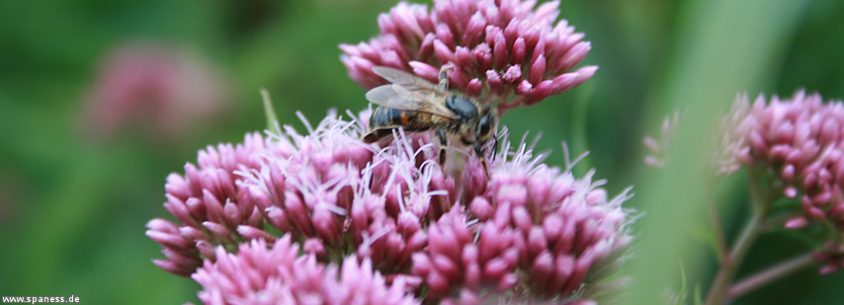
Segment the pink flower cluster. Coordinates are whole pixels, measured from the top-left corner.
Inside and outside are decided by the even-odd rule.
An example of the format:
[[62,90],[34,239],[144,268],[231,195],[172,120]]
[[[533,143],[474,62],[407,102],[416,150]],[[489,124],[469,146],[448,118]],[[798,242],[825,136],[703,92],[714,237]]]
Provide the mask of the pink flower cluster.
[[350,257],[344,260],[341,265],[331,265],[325,266],[317,262],[313,255],[299,255],[299,246],[292,242],[291,234],[285,234],[269,248],[266,242],[260,239],[241,244],[237,254],[230,254],[222,247],[217,249],[217,262],[207,261],[192,277],[204,288],[199,293],[199,298],[204,304],[213,305],[238,304],[268,305],[277,304],[313,304],[336,305],[356,304],[361,305],[408,305],[419,304],[402,280],[398,279],[390,283],[378,273],[374,271],[369,261],[358,262],[356,258]]
[[583,41],[584,35],[576,32],[565,20],[557,21],[559,1],[552,1],[536,6],[536,0],[435,0],[431,11],[424,5],[401,2],[387,13],[381,14],[378,19],[380,34],[369,41],[354,45],[344,44],[339,46],[344,53],[341,60],[348,69],[350,77],[366,88],[372,88],[385,82],[371,71],[374,66],[387,66],[408,71],[433,82],[437,81],[438,70],[446,64],[453,67],[448,76],[451,85],[484,102],[497,102],[501,111],[517,106],[534,104],[550,96],[564,92],[591,78],[598,68],[594,66],[573,69],[587,54],[591,47],[589,42]]
[[[739,97],[725,124],[732,130],[725,134],[724,144],[727,158],[723,158],[722,170],[728,173],[736,171],[742,166],[760,166],[773,172],[782,188],[784,196],[800,202],[801,210],[785,222],[786,228],[799,229],[814,223],[827,223],[839,230],[844,230],[844,103],[837,101],[824,102],[819,94],[808,95],[799,90],[791,99],[772,98],[768,101],[760,95],[752,104],[746,96]],[[844,242],[837,239],[827,241],[822,249],[818,250],[813,258],[822,264],[821,273],[830,273],[844,268]]]
[[185,165],[185,174],[170,174],[165,185],[166,199],[164,206],[178,221],[177,223],[162,219],[153,219],[147,225],[147,236],[162,245],[165,260],[155,260],[154,263],[163,269],[178,275],[189,276],[201,263],[203,258],[215,258],[215,245],[224,245],[231,249],[236,248],[238,242],[243,239],[262,237],[260,229],[264,222],[264,213],[248,198],[249,192],[241,185],[243,180],[236,171],[254,169],[260,166],[259,158],[266,154],[274,154],[283,155],[285,146],[272,142],[258,134],[247,134],[243,143],[235,145],[221,144],[214,147],[210,146],[199,152],[197,165],[189,163]]
[[87,131],[97,136],[110,136],[126,128],[136,127],[159,136],[177,137],[190,132],[207,120],[221,113],[227,94],[224,81],[216,72],[211,65],[197,56],[166,45],[134,42],[119,46],[106,54],[96,80],[88,97],[84,122]]
[[[628,192],[609,200],[600,181],[592,181],[591,175],[577,180],[570,172],[546,166],[523,145],[513,152],[506,141],[500,154],[489,157],[489,177],[479,159],[470,153],[461,172],[444,171],[438,164],[438,151],[425,135],[407,136],[398,130],[392,143],[382,147],[361,142],[366,119],[344,120],[332,114],[314,127],[305,122],[309,132],[303,135],[288,127],[264,137],[252,134],[240,145],[223,145],[200,152],[199,167],[188,164],[184,175],[173,174],[168,178],[166,207],[178,221],[153,219],[146,234],[163,246],[166,260],[155,260],[161,268],[182,275],[191,274],[205,288],[199,297],[205,304],[269,304],[261,300],[296,300],[295,304],[310,304],[308,300],[360,300],[360,304],[392,304],[405,301],[404,288],[425,302],[441,301],[456,304],[478,304],[496,295],[533,300],[566,300],[564,304],[587,304],[630,240],[626,227],[630,219],[620,204],[628,198]],[[228,255],[240,245],[241,251],[236,255]],[[371,291],[360,295],[344,291]]]
[[729,155],[722,167],[725,172],[735,171],[741,166],[766,166],[775,172],[783,187],[784,196],[800,200],[803,212],[787,221],[786,226],[790,228],[801,228],[813,221],[828,221],[840,228],[844,228],[844,147],[844,104],[836,101],[825,103],[819,94],[807,95],[800,90],[790,99],[771,98],[770,103],[761,95],[751,105],[747,96],[740,96],[726,123],[733,131],[726,134],[725,145]]
[[547,296],[572,295],[583,288],[587,275],[603,268],[612,269],[620,253],[630,241],[630,236],[623,233],[628,214],[619,207],[628,197],[628,192],[609,201],[604,189],[599,188],[603,181],[592,182],[591,175],[579,180],[568,173],[541,165],[534,168],[530,163],[536,159],[525,158],[524,152],[511,161],[496,163],[488,184],[483,192],[470,201],[466,209],[454,209],[429,227],[428,250],[414,255],[413,274],[424,279],[429,288],[429,298],[458,294],[462,305],[480,299],[478,293],[486,289],[506,291],[520,287],[527,289],[534,295]]

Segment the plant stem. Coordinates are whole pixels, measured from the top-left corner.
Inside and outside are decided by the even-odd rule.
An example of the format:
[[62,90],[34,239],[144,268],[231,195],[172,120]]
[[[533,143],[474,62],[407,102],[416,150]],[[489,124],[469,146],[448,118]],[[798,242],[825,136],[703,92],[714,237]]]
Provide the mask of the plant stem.
[[722,262],[720,266],[707,298],[706,305],[720,305],[724,304],[726,292],[744,257],[760,232],[759,227],[761,220],[759,216],[754,215],[746,225],[742,232],[740,237],[733,247],[732,251]]
[[714,202],[710,201],[708,205],[708,210],[710,221],[711,226],[712,224],[713,229],[715,249],[718,261],[719,264],[726,260],[729,254],[728,252],[728,248],[724,233],[721,227],[721,223],[719,215]]
[[267,125],[268,130],[276,133],[280,134],[279,123],[278,118],[274,109],[268,90],[262,88],[260,91],[262,97],[264,109],[266,117]]
[[751,170],[750,181],[750,191],[753,210],[751,218],[745,226],[738,239],[734,244],[729,254],[721,263],[706,300],[705,305],[720,305],[724,304],[728,301],[727,297],[728,289],[736,273],[744,258],[761,232],[767,216],[767,212],[771,202],[770,193],[765,186],[764,172],[758,169]]
[[802,269],[812,265],[814,261],[811,253],[807,253],[780,263],[772,267],[743,279],[729,288],[728,295],[729,300],[735,299],[755,289],[763,286]]

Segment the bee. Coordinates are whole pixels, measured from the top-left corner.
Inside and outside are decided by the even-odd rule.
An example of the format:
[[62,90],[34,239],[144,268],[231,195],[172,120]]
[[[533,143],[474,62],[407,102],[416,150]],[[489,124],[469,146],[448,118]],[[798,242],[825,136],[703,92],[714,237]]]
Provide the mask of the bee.
[[[379,106],[372,114],[369,121],[370,132],[363,137],[363,141],[367,143],[376,142],[392,134],[394,129],[401,127],[406,131],[415,132],[433,131],[440,145],[439,160],[440,166],[445,163],[445,150],[449,142],[456,142],[465,147],[473,148],[478,157],[484,160],[483,156],[485,144],[491,139],[497,141],[493,134],[497,127],[498,117],[496,108],[489,104],[482,104],[467,96],[448,89],[447,73],[451,66],[446,66],[439,71],[439,83],[435,84],[400,70],[384,67],[374,67],[372,71],[391,83],[374,88],[365,94],[368,101]],[[484,161],[484,168],[488,167]]]

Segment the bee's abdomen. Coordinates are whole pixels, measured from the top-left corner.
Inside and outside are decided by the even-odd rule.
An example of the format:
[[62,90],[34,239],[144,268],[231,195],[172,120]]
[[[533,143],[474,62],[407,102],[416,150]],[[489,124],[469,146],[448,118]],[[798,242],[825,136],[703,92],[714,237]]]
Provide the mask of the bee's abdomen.
[[373,112],[370,117],[369,122],[369,127],[373,129],[386,126],[390,124],[390,117],[393,109],[378,107]]
[[424,112],[410,111],[379,107],[373,112],[369,122],[370,128],[374,129],[385,128],[402,127],[407,131],[421,131],[429,129],[432,125],[432,115]]

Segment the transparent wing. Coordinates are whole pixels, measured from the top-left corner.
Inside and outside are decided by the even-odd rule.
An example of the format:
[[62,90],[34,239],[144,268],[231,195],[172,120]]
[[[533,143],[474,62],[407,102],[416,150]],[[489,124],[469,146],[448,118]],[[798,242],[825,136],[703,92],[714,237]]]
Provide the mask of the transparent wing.
[[438,90],[437,86],[426,80],[413,75],[404,71],[387,67],[380,66],[372,68],[373,72],[391,83],[398,85],[413,91],[417,89]]
[[366,93],[367,100],[374,104],[384,107],[402,110],[425,112],[452,119],[456,118],[455,114],[445,106],[446,93],[436,90],[418,90],[412,91],[402,86],[396,84],[380,86],[372,89]]

